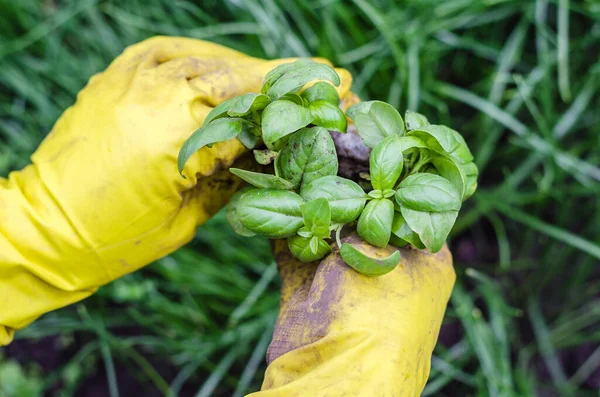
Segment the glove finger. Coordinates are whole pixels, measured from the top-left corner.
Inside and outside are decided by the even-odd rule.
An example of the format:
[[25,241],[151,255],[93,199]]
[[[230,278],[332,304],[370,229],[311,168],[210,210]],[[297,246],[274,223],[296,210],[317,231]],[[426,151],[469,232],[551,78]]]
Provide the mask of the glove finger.
[[[241,59],[225,71],[221,70],[217,70],[202,76],[194,78],[189,81],[190,85],[201,94],[202,98],[207,98],[206,103],[215,106],[220,103],[235,96],[248,92],[259,92],[263,83],[265,75],[274,68],[282,64],[292,62],[296,60],[295,58],[283,59],[268,61],[258,60],[250,58],[250,60]],[[348,93],[352,83],[352,77],[348,71],[340,68],[335,68],[336,72],[340,75],[341,82],[340,86],[336,88],[339,94],[343,99]],[[331,63],[318,58],[315,60],[328,64]]]
[[157,67],[163,63],[167,62],[174,59],[192,56],[207,58],[240,57],[247,57],[245,54],[224,46],[210,42],[196,39],[180,37],[156,36],[130,46],[125,49],[122,55],[117,58],[111,65],[111,67],[118,67],[125,66],[128,68],[135,67],[139,67],[148,69]]
[[[231,56],[227,55],[219,57],[210,56],[210,57],[195,55],[187,56],[170,60],[161,64],[157,67],[157,71],[160,75],[169,76],[175,78],[184,78],[188,80],[213,74],[226,74],[233,70],[238,70],[243,69],[252,71],[257,64],[263,63],[266,61],[248,56]],[[212,107],[218,103],[210,103]]]
[[178,215],[182,222],[187,224],[193,229],[205,222],[213,216],[228,203],[232,195],[246,184],[238,177],[229,172],[229,167],[241,168],[253,171],[259,171],[260,167],[256,162],[251,153],[247,152],[239,156],[236,160],[229,163],[221,162],[217,169],[208,176],[198,179],[197,185],[192,189],[182,193],[182,203],[180,212]]
[[[341,258],[337,249],[319,263],[303,264],[291,256],[285,245],[275,244],[274,249],[282,280],[282,296],[280,312],[272,341],[267,353],[267,361],[270,363],[287,352],[315,343],[332,331],[339,330],[352,331],[369,330],[376,339],[395,341],[401,332],[406,341],[412,340],[430,354],[434,346],[442,316],[455,279],[451,256],[446,246],[436,254],[409,248],[400,249],[402,257],[398,267],[386,275],[374,278],[363,276],[348,266]],[[367,253],[374,250],[385,257],[398,249],[391,246],[382,249],[369,246],[354,234],[342,240],[351,243]],[[404,321],[411,321],[411,326],[407,327]]]

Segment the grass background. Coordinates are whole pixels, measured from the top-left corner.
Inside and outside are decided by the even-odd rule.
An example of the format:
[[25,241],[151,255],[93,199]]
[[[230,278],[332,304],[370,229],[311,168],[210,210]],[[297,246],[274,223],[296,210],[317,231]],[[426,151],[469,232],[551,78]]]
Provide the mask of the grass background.
[[[263,58],[321,55],[354,73],[354,89],[364,99],[384,99],[402,110],[410,108],[461,131],[474,152],[481,174],[479,191],[465,205],[450,239],[459,277],[432,362],[432,372],[423,396],[597,396],[600,385],[600,117],[600,5],[597,1],[541,0],[352,0],[203,0],[117,0],[0,0],[0,176],[23,166],[63,110],[70,105],[89,77],[102,69],[128,45],[154,35],[179,35],[211,40]],[[138,272],[106,286],[86,301],[47,315],[17,335],[17,341],[0,352],[0,396],[67,396],[124,395],[239,396],[259,388],[264,370],[264,356],[277,313],[279,281],[266,240],[234,237],[221,214],[199,230],[194,243]]]

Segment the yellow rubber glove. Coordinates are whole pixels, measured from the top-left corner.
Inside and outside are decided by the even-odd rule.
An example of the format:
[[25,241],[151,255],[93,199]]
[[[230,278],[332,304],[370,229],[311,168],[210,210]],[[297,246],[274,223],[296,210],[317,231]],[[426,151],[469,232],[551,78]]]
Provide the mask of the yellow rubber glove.
[[[204,148],[190,160],[184,172],[188,179],[181,178],[176,169],[177,154],[185,139],[200,126],[208,112],[220,102],[246,92],[258,91],[266,73],[279,64],[292,60],[263,61],[215,44],[192,39],[157,37],[128,48],[103,72],[93,77],[79,94],[76,103],[64,113],[32,158],[32,164],[21,171],[11,173],[8,180],[0,179],[0,345],[9,343],[15,330],[23,327],[44,313],[87,297],[100,286],[137,269],[177,249],[192,238],[197,225],[204,222],[224,205],[240,182],[226,170],[246,149],[236,140],[214,145],[212,149]],[[339,90],[342,96],[350,90],[351,78],[346,70],[337,70],[343,80]]]
[[[377,396],[381,397],[420,396],[429,375],[431,356],[455,279],[451,255],[446,245],[437,255],[409,248],[400,249],[402,257],[400,265],[390,273],[376,278],[369,278],[358,273],[345,264],[336,250],[320,262],[305,264],[296,260],[289,251],[285,240],[277,240],[275,244],[275,255],[283,282],[279,316],[272,342],[267,353],[268,367],[261,391],[250,395],[252,397],[293,397],[300,396],[323,397]],[[342,240],[352,243],[371,256],[387,256],[395,251],[396,247],[378,248],[368,245],[355,235]]]

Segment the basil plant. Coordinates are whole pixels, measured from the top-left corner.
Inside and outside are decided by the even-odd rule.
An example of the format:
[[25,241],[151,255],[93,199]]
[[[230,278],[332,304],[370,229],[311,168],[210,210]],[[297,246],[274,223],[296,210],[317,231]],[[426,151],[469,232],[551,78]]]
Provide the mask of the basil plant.
[[[431,124],[425,116],[408,110],[403,117],[394,107],[381,101],[361,102],[349,108],[345,114],[339,107],[340,99],[336,87],[341,81],[334,69],[324,64],[304,59],[278,66],[267,74],[260,93],[248,93],[223,102],[211,111],[200,128],[185,142],[179,154],[178,167],[181,172],[189,158],[202,147],[235,138],[254,152],[254,160],[274,173],[263,173],[230,167],[230,171],[250,185],[235,194],[227,208],[227,218],[235,231],[244,236],[260,235],[275,239],[286,238],[291,253],[302,262],[317,261],[331,252],[335,244],[345,262],[367,277],[383,275],[396,267],[401,259],[399,250],[385,258],[370,257],[351,244],[340,242],[340,232],[344,226],[355,227],[358,234],[366,243],[378,247],[411,245],[434,253],[441,249],[456,219],[462,203],[476,190],[478,171],[466,142],[458,132],[445,126]],[[363,143],[370,149],[369,173],[362,185],[369,185],[367,191],[354,181],[338,176],[338,157],[330,131],[346,132],[348,118],[352,120]],[[316,80],[320,81],[303,90],[304,86]]]

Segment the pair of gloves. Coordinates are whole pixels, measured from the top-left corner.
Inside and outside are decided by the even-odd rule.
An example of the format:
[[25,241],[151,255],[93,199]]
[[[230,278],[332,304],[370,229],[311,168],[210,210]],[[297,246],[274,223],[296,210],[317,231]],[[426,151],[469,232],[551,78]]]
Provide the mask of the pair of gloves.
[[[176,164],[178,152],[186,138],[199,127],[210,110],[222,101],[247,92],[258,91],[267,71],[290,60],[264,61],[209,42],[180,38],[155,37],[128,48],[105,71],[92,77],[71,108],[67,109],[32,157],[32,164],[0,181],[0,345],[10,343],[15,331],[27,325],[42,314],[83,299],[95,292],[98,287],[172,252],[192,239],[195,229],[223,207],[242,182],[227,171],[234,161],[243,162],[246,148],[236,140],[220,143],[195,153],[184,170],[185,180],[178,174]],[[303,264],[294,259],[287,249],[285,241],[275,241],[274,250],[282,281],[280,312],[273,339],[267,353],[268,366],[261,391],[251,396],[419,396],[429,375],[431,356],[455,278],[450,253],[446,247],[436,254],[402,248],[402,262],[392,273],[376,278],[368,278],[347,267],[335,251],[319,263]],[[344,104],[352,101],[350,73],[337,68],[343,82],[338,89]],[[377,249],[386,257],[396,248]]]

